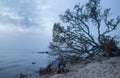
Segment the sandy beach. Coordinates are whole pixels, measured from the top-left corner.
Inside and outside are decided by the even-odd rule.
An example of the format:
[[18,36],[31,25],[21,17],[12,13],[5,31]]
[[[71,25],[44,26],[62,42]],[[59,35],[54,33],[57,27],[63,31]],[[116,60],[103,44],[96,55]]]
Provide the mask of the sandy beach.
[[105,58],[97,59],[93,61],[90,63],[86,64],[82,64],[80,63],[68,66],[68,67],[70,71],[71,72],[59,74],[49,75],[47,75],[39,77],[31,77],[34,78],[120,78],[120,57],[112,57],[110,58]]

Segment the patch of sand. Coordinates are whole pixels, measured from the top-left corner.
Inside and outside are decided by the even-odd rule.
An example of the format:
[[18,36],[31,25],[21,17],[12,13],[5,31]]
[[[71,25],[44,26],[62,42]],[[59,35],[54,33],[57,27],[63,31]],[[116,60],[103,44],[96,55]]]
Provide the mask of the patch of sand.
[[90,63],[86,64],[77,64],[68,66],[70,70],[70,72],[61,74],[50,75],[46,75],[39,78],[120,78],[120,57],[113,57],[111,58],[102,60],[98,59],[100,60],[96,60]]

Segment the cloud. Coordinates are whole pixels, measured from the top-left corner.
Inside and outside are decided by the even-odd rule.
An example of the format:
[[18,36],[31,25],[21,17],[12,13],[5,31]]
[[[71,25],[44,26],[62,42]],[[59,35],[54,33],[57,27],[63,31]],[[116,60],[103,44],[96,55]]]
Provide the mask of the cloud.
[[1,5],[0,5],[1,9],[0,7],[0,17],[3,19],[0,20],[1,24],[2,22],[5,23],[6,22],[7,23],[11,23],[15,25],[26,26],[27,27],[37,25],[37,22],[36,22],[38,15],[37,17],[36,4],[34,1],[35,0],[28,1],[30,0],[11,0],[13,1],[9,0],[0,0],[0,4],[3,4]]
[[[79,2],[83,3],[85,1],[83,0],[0,0],[0,44],[0,49],[4,43],[4,47],[12,45],[14,45],[10,47],[17,47],[26,48],[24,47],[31,48],[38,48],[43,49],[47,48],[48,45],[51,39],[52,33],[52,27],[55,22],[60,22],[59,16],[60,14],[64,14],[65,10],[69,8],[73,8],[75,4]],[[114,7],[113,3],[107,0],[108,2],[112,3],[111,5],[105,3],[103,5],[107,6],[107,5],[111,6],[112,4]],[[115,11],[114,13],[116,13],[116,11],[117,10],[112,10]],[[120,15],[120,11],[117,11],[119,13]],[[20,44],[20,46],[16,46],[19,44]],[[115,2],[120,1],[118,0]],[[118,3],[116,6],[119,5]]]
[[[11,0],[13,1],[9,0],[0,0],[0,5],[1,3],[0,8],[1,6],[0,11],[0,23],[6,23],[13,24],[17,26],[31,27],[32,26],[41,26],[41,28],[45,28],[48,24],[45,24],[49,21],[48,20],[52,23],[53,23],[59,20],[59,19],[58,15],[64,12],[64,9],[65,11],[67,6],[67,8],[73,5],[78,1],[76,0],[77,1],[72,1],[72,0],[68,2],[67,0],[60,0],[62,1],[54,0],[49,1],[47,0]],[[63,3],[68,3],[66,4]],[[46,20],[47,18],[47,22]],[[49,25],[51,25],[50,23]]]

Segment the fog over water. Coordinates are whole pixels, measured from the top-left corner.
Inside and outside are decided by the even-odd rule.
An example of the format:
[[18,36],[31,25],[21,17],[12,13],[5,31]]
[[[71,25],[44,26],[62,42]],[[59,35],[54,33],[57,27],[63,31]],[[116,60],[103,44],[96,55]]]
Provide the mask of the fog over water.
[[[60,14],[64,14],[65,10],[69,8],[73,8],[75,4],[79,2],[82,4],[86,3],[85,2],[85,0],[0,0],[0,78],[13,78],[14,75],[21,73],[19,72],[31,73],[36,72],[39,67],[43,67],[47,65],[50,60],[48,57],[48,55],[41,55],[37,53],[33,53],[35,52],[48,50],[48,47],[49,43],[52,39],[52,28],[55,22],[60,22],[59,16]],[[120,0],[102,0],[101,6],[104,8],[111,8],[112,16],[113,17],[120,15],[120,9],[119,11],[120,4]],[[114,35],[116,34],[120,36],[119,34],[120,28],[120,24],[118,28],[115,32],[111,33]],[[34,65],[32,65],[32,64],[33,61],[38,62]]]
[[[36,52],[41,51],[45,51],[48,49],[48,45],[51,40],[52,34],[52,27],[54,23],[55,22],[59,21],[59,19],[58,15],[64,12],[67,8],[72,7],[75,3],[76,5],[77,1],[73,1],[61,0],[60,1],[56,0],[15,0],[0,0],[0,78],[16,78],[20,73],[29,74],[33,74],[38,73],[39,68],[41,67],[45,67],[50,61],[50,59],[48,55],[36,53]],[[37,64],[32,64],[32,62],[34,62]],[[67,3],[67,5],[65,4],[63,3]],[[62,3],[62,7],[61,5]]]
[[[0,50],[0,78],[19,78],[20,73],[32,75],[33,74],[38,74],[38,72],[41,66],[42,68],[46,66],[47,66],[47,65],[49,62],[50,60],[51,62],[50,58],[48,59],[49,56],[45,54],[41,54],[33,52],[30,51],[32,50],[27,50],[23,49],[25,50]],[[32,64],[32,62],[35,62],[35,64]]]

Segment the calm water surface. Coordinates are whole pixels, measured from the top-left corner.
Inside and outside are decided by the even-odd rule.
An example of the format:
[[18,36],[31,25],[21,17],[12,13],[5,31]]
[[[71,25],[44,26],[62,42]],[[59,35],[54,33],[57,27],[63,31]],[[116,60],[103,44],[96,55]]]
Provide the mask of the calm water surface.
[[[50,59],[48,58],[49,56],[45,54],[41,54],[37,53],[33,50],[0,50],[0,78],[16,78],[17,75],[21,73],[30,74],[35,74],[37,71],[38,73],[38,71],[40,67],[44,67],[49,63]],[[36,64],[32,64],[32,62],[36,62]]]

